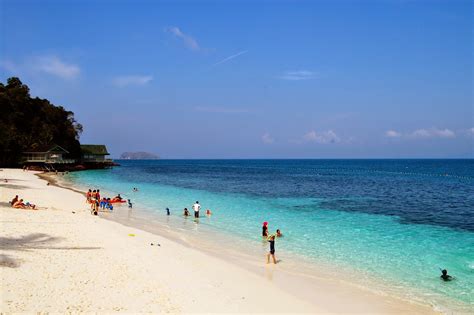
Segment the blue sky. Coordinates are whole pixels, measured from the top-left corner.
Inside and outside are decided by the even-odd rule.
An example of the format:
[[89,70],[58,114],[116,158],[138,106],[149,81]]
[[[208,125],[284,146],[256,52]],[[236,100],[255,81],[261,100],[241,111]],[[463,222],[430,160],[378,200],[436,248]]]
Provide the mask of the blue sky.
[[82,143],[106,143],[114,157],[125,151],[151,151],[167,158],[272,158],[461,157],[474,156],[473,63],[473,7],[470,1],[153,1],[2,1],[0,12],[0,77],[3,82],[13,74],[30,86],[32,95],[46,98],[75,112],[77,120],[84,125]]

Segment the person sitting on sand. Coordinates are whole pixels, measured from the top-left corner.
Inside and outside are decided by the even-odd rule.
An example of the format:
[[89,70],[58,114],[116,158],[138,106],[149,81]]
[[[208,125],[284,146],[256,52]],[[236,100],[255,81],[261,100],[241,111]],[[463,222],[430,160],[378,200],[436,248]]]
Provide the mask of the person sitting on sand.
[[185,217],[189,216],[189,212],[187,208],[184,208],[184,215]]
[[453,280],[453,277],[449,275],[448,274],[446,269],[443,269],[442,272],[442,276],[441,274],[440,278],[445,281],[449,281]]
[[276,232],[276,237],[282,237],[283,235],[280,230],[281,229],[277,229]]
[[12,200],[10,203],[13,208],[13,205],[17,202],[19,198],[17,194]]
[[263,222],[262,231],[262,237],[268,237],[268,222]]
[[271,235],[268,237],[268,241],[270,244],[270,250],[268,254],[267,255],[267,264],[270,263],[270,257],[271,255],[274,264],[276,264],[275,251],[275,235]]
[[23,199],[18,200],[14,205],[13,203],[13,208],[20,209],[31,209],[36,210],[36,206],[29,203],[25,204],[24,202],[23,204]]
[[26,207],[23,202],[23,199],[20,199],[16,201],[12,206],[13,208],[20,209],[25,209]]

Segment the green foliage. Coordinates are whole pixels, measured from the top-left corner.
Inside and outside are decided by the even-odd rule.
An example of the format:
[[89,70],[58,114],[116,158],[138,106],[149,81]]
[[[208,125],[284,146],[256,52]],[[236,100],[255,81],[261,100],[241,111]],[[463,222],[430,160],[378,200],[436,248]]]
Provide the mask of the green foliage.
[[31,98],[28,86],[22,83],[19,78],[14,77],[7,79],[7,84],[0,83],[0,166],[13,166],[18,165],[23,152],[37,148],[57,144],[64,148],[70,152],[69,158],[80,158],[80,149],[79,136],[82,131],[82,125],[75,121],[73,112],[65,110],[62,106],[55,106],[45,99],[35,98]]

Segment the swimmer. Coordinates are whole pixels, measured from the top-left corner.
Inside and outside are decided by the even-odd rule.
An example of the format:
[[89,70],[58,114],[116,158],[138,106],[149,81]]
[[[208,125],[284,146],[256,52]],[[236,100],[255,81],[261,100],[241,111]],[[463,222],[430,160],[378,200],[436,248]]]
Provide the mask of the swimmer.
[[268,222],[263,222],[262,231],[262,237],[268,237]]
[[189,216],[189,212],[187,208],[184,208],[184,215],[185,217]]
[[277,229],[276,232],[276,237],[282,237],[283,235],[280,230],[281,229]]
[[271,263],[270,262],[270,257],[271,255],[274,264],[276,264],[275,251],[275,235],[271,235],[270,237],[269,235],[268,241],[270,244],[270,250],[268,254],[267,255],[267,264]]
[[206,215],[208,216],[212,215],[212,211],[209,209],[206,210]]
[[440,272],[442,272],[442,276],[441,274],[440,278],[445,281],[449,281],[453,280],[453,277],[449,275],[448,274],[446,269],[444,269]]

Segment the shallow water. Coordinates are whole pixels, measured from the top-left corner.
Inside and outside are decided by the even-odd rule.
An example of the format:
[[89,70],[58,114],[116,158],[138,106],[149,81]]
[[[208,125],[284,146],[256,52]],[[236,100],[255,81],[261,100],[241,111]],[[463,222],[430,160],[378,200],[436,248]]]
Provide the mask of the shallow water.
[[[186,233],[203,231],[218,231],[232,236],[232,242],[241,247],[262,248],[261,223],[268,220],[272,232],[279,227],[285,236],[277,242],[277,251],[302,256],[316,263],[329,264],[357,272],[362,285],[366,279],[378,278],[400,295],[427,302],[440,308],[461,311],[474,311],[474,160],[161,160],[156,161],[119,161],[123,166],[112,169],[71,173],[66,178],[83,187],[98,187],[106,191],[117,193],[131,199],[138,211],[146,212],[150,221],[166,222],[165,207],[172,209],[171,226]],[[183,207],[190,209],[195,200],[199,200],[204,209],[210,208],[213,212],[212,218],[200,218],[199,225],[187,223],[181,216]],[[446,268],[457,280],[448,283],[440,282],[439,267]],[[132,192],[132,187],[138,187],[140,192]]]

